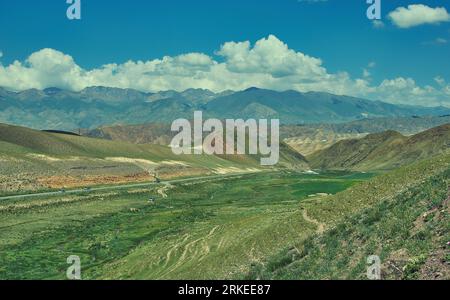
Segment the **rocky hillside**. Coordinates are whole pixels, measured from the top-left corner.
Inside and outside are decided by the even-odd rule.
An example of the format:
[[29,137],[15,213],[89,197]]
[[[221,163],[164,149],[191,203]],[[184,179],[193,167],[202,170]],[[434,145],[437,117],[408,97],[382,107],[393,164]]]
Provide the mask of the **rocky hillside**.
[[363,171],[376,170],[386,170],[396,168],[420,160],[429,158],[443,153],[449,151],[450,147],[450,124],[446,124],[409,137],[404,136],[397,132],[393,131],[387,131],[382,133],[372,134],[360,139],[343,140],[326,149],[317,152],[309,156],[308,159],[311,167],[319,169],[350,169]]

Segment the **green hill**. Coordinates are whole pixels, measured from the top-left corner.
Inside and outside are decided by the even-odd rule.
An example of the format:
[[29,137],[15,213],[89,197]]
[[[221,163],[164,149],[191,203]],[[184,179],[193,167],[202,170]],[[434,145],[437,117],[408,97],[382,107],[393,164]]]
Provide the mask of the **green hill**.
[[85,130],[83,134],[87,136],[111,140],[128,142],[138,144],[152,144],[169,145],[171,140],[176,135],[171,130],[170,124],[156,123],[147,123],[149,124],[133,125],[124,125],[104,126],[91,130]]
[[450,154],[446,154],[405,167],[375,178],[330,197],[302,203],[300,208],[312,223],[318,228],[316,234],[304,239],[299,239],[289,247],[258,264],[253,264],[251,270],[245,277],[253,279],[291,280],[310,279],[367,279],[367,257],[375,255],[380,257],[382,279],[450,279],[448,246],[450,227],[449,219],[450,181]]
[[317,169],[349,169],[362,171],[377,170],[386,170],[398,167],[420,160],[444,153],[450,149],[450,124],[446,124],[423,132],[410,137],[406,137],[394,131],[388,131],[381,133],[371,134],[361,139],[353,139],[341,141],[328,148],[310,155],[308,158],[311,167]]
[[[175,155],[168,146],[145,144],[140,145],[124,142],[84,137],[73,135],[38,131],[21,127],[0,124],[0,180],[0,192],[18,191],[103,184],[154,180],[155,175],[164,178],[260,171],[266,169],[261,167],[259,156],[241,155],[226,155],[220,156],[198,155]],[[280,162],[275,168],[294,168],[304,170],[308,169],[307,163],[303,157],[286,145],[281,145]]]
[[0,124],[0,141],[8,143],[25,148],[31,153],[39,153],[66,157],[69,156],[82,156],[94,158],[103,158],[117,156],[136,158],[151,159],[157,161],[165,159],[175,158],[168,147],[164,147],[155,145],[135,145],[130,143],[120,142],[113,142],[105,140],[69,135],[44,132],[21,127]]

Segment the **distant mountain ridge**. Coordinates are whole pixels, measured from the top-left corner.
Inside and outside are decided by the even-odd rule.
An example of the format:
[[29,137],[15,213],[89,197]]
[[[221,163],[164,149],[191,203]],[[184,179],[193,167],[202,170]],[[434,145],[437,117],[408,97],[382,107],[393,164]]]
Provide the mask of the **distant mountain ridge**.
[[[382,118],[366,119],[344,123],[332,124],[323,123],[319,124],[293,125],[282,125],[280,129],[280,137],[295,148],[299,142],[309,144],[316,142],[323,144],[320,148],[325,148],[326,145],[330,146],[339,140],[390,130],[394,130],[406,135],[411,135],[445,124],[450,123],[450,116],[426,116],[424,117],[414,117]],[[122,141],[138,144],[153,144],[168,145],[176,133],[171,131],[171,124],[167,123],[145,123],[147,124],[102,126],[91,130],[81,130],[83,135],[104,139]],[[311,154],[311,153],[299,151],[303,154]]]
[[397,105],[345,96],[340,96],[324,93],[287,91],[282,92],[253,88],[238,92],[227,91],[222,93],[214,93],[208,90],[198,89],[190,89],[183,92],[169,91],[154,93],[147,93],[129,89],[101,87],[89,87],[79,92],[75,92],[54,88],[39,90],[34,89],[16,93],[0,88],[0,122],[39,129],[60,130],[72,130],[78,128],[96,128],[104,125],[125,124],[141,124],[153,122],[162,123],[169,123],[178,118],[192,119],[194,110],[203,110],[205,117],[226,118],[257,118],[278,118],[284,124],[329,123],[347,122],[366,118],[389,117],[401,117],[429,115],[433,116],[450,114],[450,108],[442,107],[435,108]]
[[306,132],[313,130],[317,130],[345,134],[354,134],[377,133],[390,130],[397,131],[405,135],[412,135],[445,124],[450,123],[450,115],[443,115],[441,116],[422,116],[400,117],[369,118],[350,122],[330,124],[325,123],[319,124],[297,125],[287,125],[283,127],[282,135],[286,138],[302,136]]

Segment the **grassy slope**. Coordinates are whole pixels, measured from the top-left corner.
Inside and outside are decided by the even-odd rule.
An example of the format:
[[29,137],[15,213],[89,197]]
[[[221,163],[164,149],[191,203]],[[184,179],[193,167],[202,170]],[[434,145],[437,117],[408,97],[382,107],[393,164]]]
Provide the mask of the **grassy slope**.
[[[105,140],[68,135],[56,134],[38,131],[26,128],[0,124],[0,143],[2,143],[0,150],[0,155],[12,155],[17,154],[21,156],[28,153],[35,153],[61,157],[79,156],[93,158],[122,157],[141,159],[146,159],[156,162],[171,160],[180,160],[184,162],[208,167],[221,166],[239,166],[234,162],[238,162],[241,167],[254,167],[259,166],[259,157],[226,155],[221,156],[197,155],[186,155],[180,156],[173,154],[170,148],[165,146],[145,144],[146,145],[138,145],[130,143]],[[304,158],[289,147],[283,144],[281,147],[281,162],[287,164],[296,162],[304,165]]]
[[297,251],[292,251],[292,246],[272,257],[262,264],[254,265],[246,277],[250,278],[279,279],[364,279],[366,275],[366,258],[371,255],[379,255],[382,261],[382,276],[386,279],[422,279],[450,278],[449,266],[450,260],[447,243],[450,238],[449,215],[450,155],[446,155],[406,167],[376,178],[321,202],[309,205],[303,204],[312,219],[319,223],[327,224],[329,230],[322,234],[317,234],[295,244]]
[[[0,124],[0,194],[44,190],[48,188],[73,187],[138,181],[153,180],[150,174],[156,173],[163,178],[167,178],[206,175],[214,173],[239,172],[258,169],[262,170],[260,163],[260,157],[256,155],[223,155],[219,156],[203,155],[174,155],[168,146],[144,144],[140,145],[124,142],[44,132],[20,127]],[[289,147],[283,144],[281,148],[279,168],[287,168],[308,169],[305,159]]]
[[152,144],[169,145],[172,138],[173,138],[174,134],[170,129],[170,124],[164,124],[150,123],[152,124],[132,125],[123,125],[105,126],[85,132],[88,136],[101,138],[118,141],[124,141],[137,144]]
[[450,148],[450,124],[446,124],[423,132],[410,137],[406,137],[394,131],[389,131],[381,133],[368,135],[367,137],[360,139],[344,140],[326,149],[313,154],[307,158],[313,168],[324,169],[351,169],[363,171],[372,170],[389,170],[437,155],[442,154]]
[[[30,153],[39,153],[48,155],[64,157],[75,156],[80,156],[92,158],[123,157],[142,159],[148,159],[157,162],[164,160],[179,160],[180,156],[174,155],[168,147],[156,145],[138,145],[122,142],[113,142],[106,140],[58,134],[48,133],[25,128],[0,124],[0,141],[5,142],[20,147],[22,150],[26,149]],[[215,157],[196,157],[182,156],[187,161],[197,161],[199,162],[211,160],[214,164]],[[23,150],[18,153],[23,153]]]

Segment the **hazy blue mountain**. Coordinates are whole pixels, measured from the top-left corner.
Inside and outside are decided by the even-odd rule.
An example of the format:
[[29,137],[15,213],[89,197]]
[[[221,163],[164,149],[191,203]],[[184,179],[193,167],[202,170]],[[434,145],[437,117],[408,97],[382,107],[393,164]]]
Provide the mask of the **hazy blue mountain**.
[[205,117],[228,118],[278,118],[285,124],[326,123],[337,123],[377,117],[410,117],[416,115],[441,115],[450,114],[450,108],[431,108],[395,105],[381,102],[323,93],[301,93],[294,91],[279,92],[254,88],[239,92],[226,91],[218,94],[202,89],[190,89],[183,92],[169,91],[154,93],[146,93],[130,89],[99,87],[89,87],[77,93],[56,88],[41,90],[32,89],[17,93],[0,89],[0,122],[42,129],[69,130],[79,128],[96,128],[103,125],[126,124],[140,124],[152,122],[169,123],[178,118],[192,118],[194,110],[203,110]]
[[207,111],[212,111],[226,118],[231,117],[250,117],[257,118],[262,117],[281,118],[284,124],[307,123],[337,123],[367,118],[384,117],[394,117],[418,115],[435,115],[444,114],[450,110],[447,108],[429,108],[389,104],[384,102],[367,100],[345,96],[339,96],[326,93],[311,92],[307,93],[301,93],[294,91],[278,92],[254,88],[253,88],[224,97],[217,98],[206,105]]

